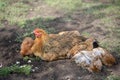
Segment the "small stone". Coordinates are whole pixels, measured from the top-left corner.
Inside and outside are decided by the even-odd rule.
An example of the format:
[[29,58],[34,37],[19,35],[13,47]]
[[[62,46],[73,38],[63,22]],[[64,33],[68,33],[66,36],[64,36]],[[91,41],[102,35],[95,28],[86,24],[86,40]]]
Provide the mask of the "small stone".
[[33,69],[37,70],[40,68],[36,67]]
[[11,41],[8,42],[11,43]]
[[20,62],[18,61],[16,61],[16,64],[20,64]]
[[35,69],[32,69],[32,72],[35,72]]
[[28,60],[28,63],[31,63],[31,60]]
[[78,77],[78,80],[81,80],[81,77]]
[[1,62],[0,67],[1,68],[3,66]]

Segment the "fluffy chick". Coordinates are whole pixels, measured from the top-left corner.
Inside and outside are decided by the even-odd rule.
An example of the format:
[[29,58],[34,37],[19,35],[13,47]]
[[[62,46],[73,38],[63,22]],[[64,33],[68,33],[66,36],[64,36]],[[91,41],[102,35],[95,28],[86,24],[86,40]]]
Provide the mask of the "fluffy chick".
[[34,42],[34,40],[32,38],[28,37],[26,37],[23,41],[21,45],[20,55],[21,54],[23,56],[32,54],[31,47],[33,46]]

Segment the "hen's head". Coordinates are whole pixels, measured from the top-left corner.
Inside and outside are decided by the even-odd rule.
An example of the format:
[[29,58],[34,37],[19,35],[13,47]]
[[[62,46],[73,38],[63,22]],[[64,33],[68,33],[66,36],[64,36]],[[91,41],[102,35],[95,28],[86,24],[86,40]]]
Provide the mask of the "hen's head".
[[33,32],[37,38],[43,37],[41,36],[45,34],[45,31],[42,29],[36,28]]

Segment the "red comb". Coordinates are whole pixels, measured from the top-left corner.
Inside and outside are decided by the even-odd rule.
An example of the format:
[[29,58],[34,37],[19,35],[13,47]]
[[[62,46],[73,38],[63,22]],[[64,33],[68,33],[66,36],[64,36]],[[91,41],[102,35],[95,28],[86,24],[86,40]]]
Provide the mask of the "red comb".
[[39,28],[35,28],[37,29],[34,29],[33,33],[34,33],[36,37],[38,37],[42,35],[39,31],[41,30]]

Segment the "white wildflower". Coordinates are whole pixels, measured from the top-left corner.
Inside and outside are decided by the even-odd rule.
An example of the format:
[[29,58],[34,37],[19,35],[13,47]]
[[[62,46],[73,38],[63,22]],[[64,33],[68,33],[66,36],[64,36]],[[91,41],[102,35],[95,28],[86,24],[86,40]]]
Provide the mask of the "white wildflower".
[[21,65],[20,68],[26,67],[26,65]]

